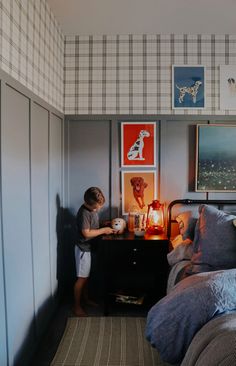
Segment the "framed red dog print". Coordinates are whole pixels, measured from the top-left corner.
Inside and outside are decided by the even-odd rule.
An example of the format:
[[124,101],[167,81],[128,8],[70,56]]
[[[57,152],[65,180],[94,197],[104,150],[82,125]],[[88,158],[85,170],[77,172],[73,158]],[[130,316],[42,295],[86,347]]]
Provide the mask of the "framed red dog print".
[[156,122],[121,122],[121,167],[128,167],[132,166],[139,167],[156,167]]
[[127,214],[131,211],[136,210],[140,212],[147,213],[148,204],[152,202],[156,197],[156,188],[157,184],[156,177],[156,171],[145,171],[122,171],[122,213],[123,215]]

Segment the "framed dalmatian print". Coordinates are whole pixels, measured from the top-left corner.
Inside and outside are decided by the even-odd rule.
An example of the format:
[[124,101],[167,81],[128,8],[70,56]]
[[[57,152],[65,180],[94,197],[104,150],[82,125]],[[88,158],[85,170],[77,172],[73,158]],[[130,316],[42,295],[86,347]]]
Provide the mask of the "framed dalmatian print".
[[156,122],[121,122],[121,167],[156,167]]
[[205,108],[205,67],[200,65],[193,66],[187,65],[172,65],[172,109],[201,109]]

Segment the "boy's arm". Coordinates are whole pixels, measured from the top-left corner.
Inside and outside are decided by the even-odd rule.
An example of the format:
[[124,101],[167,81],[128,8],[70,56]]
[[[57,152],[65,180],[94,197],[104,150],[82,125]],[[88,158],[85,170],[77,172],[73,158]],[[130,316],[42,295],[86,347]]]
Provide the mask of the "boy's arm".
[[115,230],[110,227],[102,227],[104,228],[94,229],[83,229],[82,232],[83,236],[87,239],[90,239],[96,237],[100,235],[107,235],[115,233]]

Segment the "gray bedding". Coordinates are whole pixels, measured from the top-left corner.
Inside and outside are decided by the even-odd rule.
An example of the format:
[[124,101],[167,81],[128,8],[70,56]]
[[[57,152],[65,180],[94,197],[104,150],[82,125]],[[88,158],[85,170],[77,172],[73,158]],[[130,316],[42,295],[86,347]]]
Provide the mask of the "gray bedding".
[[[189,346],[193,338],[200,329],[215,316],[219,314],[236,309],[236,269],[200,273],[186,278],[176,285],[169,294],[160,300],[148,313],[146,331],[146,337],[150,342],[159,352],[162,359],[171,364],[177,364],[182,361]],[[205,366],[209,364],[201,364]]]
[[[210,366],[232,366],[236,365],[236,312],[229,312],[218,316],[206,323],[196,334],[190,344],[183,360],[180,366],[201,366],[205,365]],[[167,293],[169,293],[182,275],[183,271],[190,262],[191,261],[183,260],[174,264],[169,274],[167,288]]]
[[236,366],[236,270],[235,261],[236,223],[233,217],[216,209],[204,204],[199,206],[199,217],[191,235],[185,236],[189,228],[189,214],[182,212],[175,218],[179,225],[180,234],[171,240],[173,250],[168,254],[167,258],[171,269],[168,280],[167,291],[167,296],[160,300],[149,312],[146,330],[146,335],[153,346],[157,348],[161,355],[162,359],[167,361],[170,365],[181,366]]
[[184,260],[174,264],[173,267],[172,267],[168,277],[167,288],[167,294],[170,292],[175,285],[176,284],[181,280],[185,271],[185,268],[191,263],[190,260]]
[[181,366],[232,366],[236,365],[236,312],[232,313],[224,314],[213,319],[205,325],[197,332],[188,349]]

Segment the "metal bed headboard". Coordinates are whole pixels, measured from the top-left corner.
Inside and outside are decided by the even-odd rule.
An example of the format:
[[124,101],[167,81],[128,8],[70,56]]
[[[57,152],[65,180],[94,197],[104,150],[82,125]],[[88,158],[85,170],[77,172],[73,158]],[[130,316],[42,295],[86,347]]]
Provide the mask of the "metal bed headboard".
[[172,223],[176,222],[173,218],[172,211],[173,207],[178,204],[183,205],[196,205],[205,204],[214,205],[218,207],[218,209],[222,210],[224,206],[231,205],[235,205],[236,207],[236,200],[214,200],[216,199],[210,200],[206,199],[206,200],[185,199],[184,199],[178,199],[173,201],[169,204],[167,214],[168,214],[167,229],[167,236],[169,240],[171,236],[171,227]]

